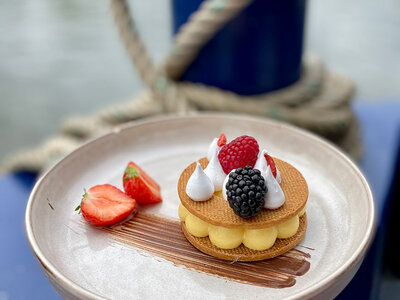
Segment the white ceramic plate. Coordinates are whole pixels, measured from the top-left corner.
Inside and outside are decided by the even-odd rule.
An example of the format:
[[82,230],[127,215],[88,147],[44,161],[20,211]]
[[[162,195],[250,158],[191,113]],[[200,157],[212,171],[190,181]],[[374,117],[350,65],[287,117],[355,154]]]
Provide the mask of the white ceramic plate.
[[[353,277],[373,236],[374,228],[374,206],[371,192],[366,181],[356,166],[342,153],[326,142],[309,133],[274,121],[244,116],[217,114],[204,114],[185,117],[165,117],[132,123],[84,145],[63,159],[42,177],[36,185],[29,200],[26,213],[26,226],[28,238],[35,254],[43,267],[51,283],[64,298],[76,298],[151,299],[158,298],[191,299],[297,298],[302,299],[316,297],[330,298],[338,294]],[[244,134],[252,135],[257,139],[261,148],[266,148],[272,155],[287,161],[300,170],[308,182],[310,193],[307,207],[308,225],[307,233],[301,244],[315,250],[309,250],[311,267],[305,275],[296,278],[297,282],[294,286],[282,289],[273,289],[240,283],[179,267],[158,257],[115,242],[108,233],[88,226],[74,210],[80,201],[83,190],[97,184],[109,183],[122,188],[121,177],[128,161],[133,160],[145,169],[162,186],[163,204],[148,208],[149,212],[170,217],[177,217],[178,198],[176,188],[178,176],[187,165],[206,154],[208,144],[222,132],[226,133],[228,140]]]

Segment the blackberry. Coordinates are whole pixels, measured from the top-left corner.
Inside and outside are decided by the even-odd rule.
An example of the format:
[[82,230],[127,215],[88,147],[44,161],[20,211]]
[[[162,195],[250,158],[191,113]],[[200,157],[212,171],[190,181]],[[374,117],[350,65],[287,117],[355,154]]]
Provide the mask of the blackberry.
[[238,168],[229,174],[229,178],[226,184],[226,192],[228,201],[231,207],[238,216],[245,218],[249,218],[257,215],[264,205],[264,197],[267,191],[267,188],[263,177],[258,169],[254,169],[250,166],[246,166],[245,168]]

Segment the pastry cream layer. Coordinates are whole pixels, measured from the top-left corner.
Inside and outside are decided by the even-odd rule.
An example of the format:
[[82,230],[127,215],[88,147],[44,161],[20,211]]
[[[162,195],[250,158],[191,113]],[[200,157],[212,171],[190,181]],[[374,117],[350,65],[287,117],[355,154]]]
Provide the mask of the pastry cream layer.
[[289,238],[297,232],[299,225],[299,218],[304,214],[306,209],[305,207],[294,217],[278,225],[259,229],[232,228],[228,228],[221,226],[216,226],[208,223],[191,214],[181,203],[178,210],[179,218],[185,223],[187,231],[194,236],[199,237],[205,237],[209,236],[211,243],[220,248],[225,249],[232,249],[237,247],[242,243],[247,247],[254,250],[265,250],[270,248],[274,245],[276,238]]

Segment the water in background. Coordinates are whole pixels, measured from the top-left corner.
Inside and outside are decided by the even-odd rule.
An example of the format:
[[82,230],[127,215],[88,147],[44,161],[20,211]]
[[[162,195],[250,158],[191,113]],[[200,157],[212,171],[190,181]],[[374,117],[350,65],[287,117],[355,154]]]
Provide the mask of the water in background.
[[[143,84],[132,67],[118,36],[109,7],[109,0],[74,0],[62,1],[46,0],[24,1],[16,0],[10,1],[0,0],[0,160],[7,154],[28,146],[34,146],[46,137],[57,133],[62,119],[71,114],[85,115],[105,106],[130,99],[143,88]],[[153,56],[159,61],[168,48],[170,43],[169,10],[166,0],[151,1],[147,6],[140,5],[139,1],[132,2],[136,19]]]

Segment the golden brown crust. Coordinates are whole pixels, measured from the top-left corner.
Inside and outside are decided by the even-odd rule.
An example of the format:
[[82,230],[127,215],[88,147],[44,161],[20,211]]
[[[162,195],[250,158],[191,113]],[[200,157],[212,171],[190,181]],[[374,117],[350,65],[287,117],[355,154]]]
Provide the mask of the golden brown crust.
[[[289,219],[299,213],[306,204],[308,196],[308,187],[304,178],[298,170],[288,163],[278,159],[274,158],[275,163],[280,172],[282,180],[281,187],[285,195],[285,203],[278,209],[274,210],[264,209],[256,216],[249,219],[242,218],[235,214],[229,206],[229,203],[221,197],[213,195],[211,199],[203,202],[196,202],[190,199],[186,193],[186,186],[187,182],[194,170],[196,166],[195,162],[188,166],[182,173],[178,182],[178,192],[182,205],[191,213],[204,221],[214,225],[230,228],[236,228],[238,227],[256,229],[263,228],[276,225]],[[207,166],[208,161],[205,157],[199,160],[203,169]]]
[[202,252],[221,259],[235,261],[255,261],[267,259],[275,257],[285,253],[296,246],[303,238],[305,234],[307,226],[307,218],[305,213],[300,219],[299,227],[297,233],[292,237],[285,239],[276,239],[275,244],[270,249],[258,251],[259,250],[253,250],[248,248],[242,244],[238,247],[233,249],[221,249],[212,244],[208,236],[201,238],[191,235],[187,230],[184,222],[181,222],[182,230],[188,241],[196,248]]

